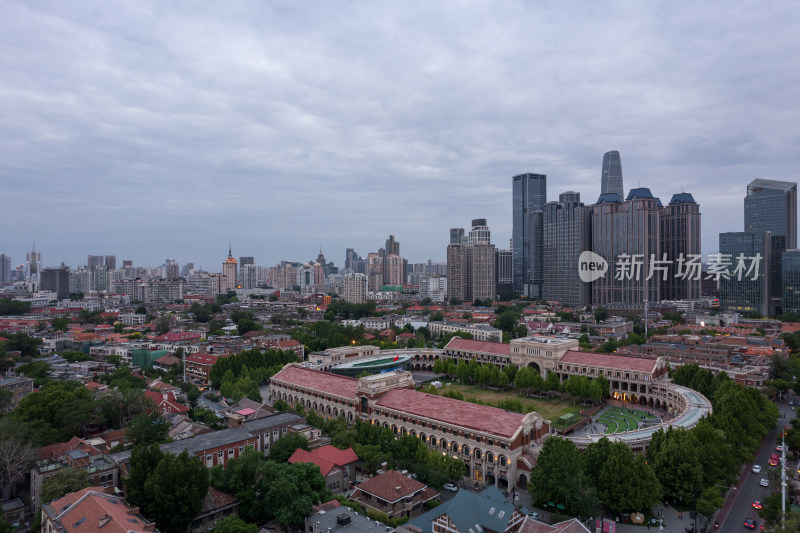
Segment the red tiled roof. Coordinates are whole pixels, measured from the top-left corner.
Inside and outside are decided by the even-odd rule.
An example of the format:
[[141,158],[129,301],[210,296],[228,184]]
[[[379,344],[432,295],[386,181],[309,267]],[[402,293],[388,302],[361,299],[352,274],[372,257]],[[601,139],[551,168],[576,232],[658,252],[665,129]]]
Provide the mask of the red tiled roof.
[[37,459],[40,460],[48,459],[52,457],[57,458],[63,457],[68,451],[84,447],[91,450],[91,446],[81,439],[77,437],[74,437],[67,442],[57,443],[41,447],[37,449]]
[[[357,492],[364,492],[372,495],[389,502],[393,502],[408,496],[418,491],[426,488],[426,485],[417,481],[394,470],[390,470],[386,472],[363,481],[358,487]],[[356,499],[354,494],[351,498]]]
[[[100,531],[102,526],[102,531],[114,533],[145,533],[148,522],[142,515],[129,513],[129,507],[121,503],[123,498],[105,493],[103,487],[89,487],[55,500],[49,504],[66,532]],[[108,517],[107,523],[100,522]]]
[[275,375],[271,380],[282,380],[303,387],[314,389],[318,391],[345,397],[355,399],[358,382],[357,379],[305,368],[295,365],[288,365]]
[[165,365],[174,365],[180,363],[181,359],[172,355],[168,354],[157,359],[153,362]]
[[205,365],[212,365],[216,362],[218,357],[215,355],[204,353],[196,353],[186,358],[186,361]]
[[197,333],[187,332],[177,332],[173,333],[167,333],[155,338],[156,341],[164,341],[173,342],[191,340],[195,340],[201,338],[201,335]]
[[449,349],[480,352],[489,353],[506,356],[510,356],[510,345],[496,342],[463,339],[459,337],[453,337],[445,348]]
[[394,389],[389,391],[377,402],[376,407],[384,407],[458,426],[489,433],[506,438],[512,438],[522,424],[525,415],[496,408],[424,393],[409,389]]
[[318,466],[322,475],[327,476],[335,467],[342,467],[358,460],[358,458],[352,448],[345,450],[340,450],[331,445],[327,445],[323,447],[309,452],[298,448],[287,461],[291,464],[299,462],[312,463]]
[[301,344],[296,340],[291,339],[293,340],[288,340],[278,341],[276,344],[277,347],[285,349],[298,347]]
[[601,366],[624,370],[629,370],[641,372],[654,372],[658,360],[627,356],[568,350],[560,361],[562,363]]

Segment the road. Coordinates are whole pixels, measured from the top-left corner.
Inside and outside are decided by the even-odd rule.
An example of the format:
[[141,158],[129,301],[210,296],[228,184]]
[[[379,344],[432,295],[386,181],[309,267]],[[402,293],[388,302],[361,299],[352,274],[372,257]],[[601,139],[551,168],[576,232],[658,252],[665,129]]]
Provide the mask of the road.
[[[778,419],[778,428],[771,430],[764,439],[764,444],[757,454],[755,464],[762,466],[762,472],[758,474],[752,472],[753,463],[746,466],[736,486],[735,495],[730,495],[724,507],[720,512],[720,525],[726,530],[733,531],[735,527],[744,530],[743,525],[746,518],[751,517],[758,521],[758,511],[751,506],[754,499],[763,499],[770,495],[772,491],[780,491],[780,480],[776,483],[771,482],[768,488],[761,487],[759,483],[762,478],[767,478],[769,469],[767,465],[769,456],[775,451],[776,442],[784,425],[788,425],[788,421],[795,417],[794,408],[784,404],[778,406],[783,418]],[[787,470],[787,480],[790,475],[791,470]]]

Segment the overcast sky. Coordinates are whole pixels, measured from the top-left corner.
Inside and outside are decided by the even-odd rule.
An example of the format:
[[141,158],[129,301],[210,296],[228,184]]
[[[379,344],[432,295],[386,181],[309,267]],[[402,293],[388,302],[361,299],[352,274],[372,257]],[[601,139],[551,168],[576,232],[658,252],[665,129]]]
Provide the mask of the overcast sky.
[[394,234],[409,262],[444,261],[450,227],[468,227],[472,218],[488,218],[494,244],[506,249],[511,235],[511,177],[522,172],[547,173],[548,201],[567,189],[579,191],[584,202],[593,203],[599,194],[602,153],[614,149],[621,151],[625,189],[647,185],[665,204],[674,192],[689,191],[701,205],[704,252],[716,251],[719,231],[742,231],[745,185],[754,178],[797,181],[800,164],[800,10],[793,1],[755,2],[476,2],[216,2],[0,1],[0,250],[19,265],[34,241],[46,266],[86,264],[87,254],[112,254],[140,265],[160,265],[168,257],[218,272],[231,242],[234,256],[254,256],[259,265],[316,258],[319,248],[341,267],[347,246],[365,256]]

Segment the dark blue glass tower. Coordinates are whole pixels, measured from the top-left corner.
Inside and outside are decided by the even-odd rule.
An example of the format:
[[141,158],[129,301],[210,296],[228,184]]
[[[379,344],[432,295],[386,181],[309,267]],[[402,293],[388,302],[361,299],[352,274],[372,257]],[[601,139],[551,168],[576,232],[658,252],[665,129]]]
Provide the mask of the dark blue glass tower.
[[623,191],[623,179],[620,155],[618,151],[614,150],[605,153],[603,157],[601,180],[601,194],[614,193],[618,194],[620,198],[624,198]]
[[542,275],[543,236],[541,223],[544,206],[546,202],[546,175],[527,173],[512,177],[513,206],[512,213],[513,218],[512,241],[512,279],[514,292],[531,297],[540,298],[543,280]]

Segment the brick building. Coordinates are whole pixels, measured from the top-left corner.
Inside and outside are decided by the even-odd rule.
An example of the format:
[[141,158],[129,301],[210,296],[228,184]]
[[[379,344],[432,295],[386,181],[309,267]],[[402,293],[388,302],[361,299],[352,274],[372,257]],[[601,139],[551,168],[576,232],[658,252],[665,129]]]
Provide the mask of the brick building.
[[363,481],[354,491],[350,499],[356,501],[366,508],[387,514],[391,519],[404,516],[411,518],[418,516],[424,511],[424,503],[437,497],[439,493],[424,484],[394,470],[391,470]]

